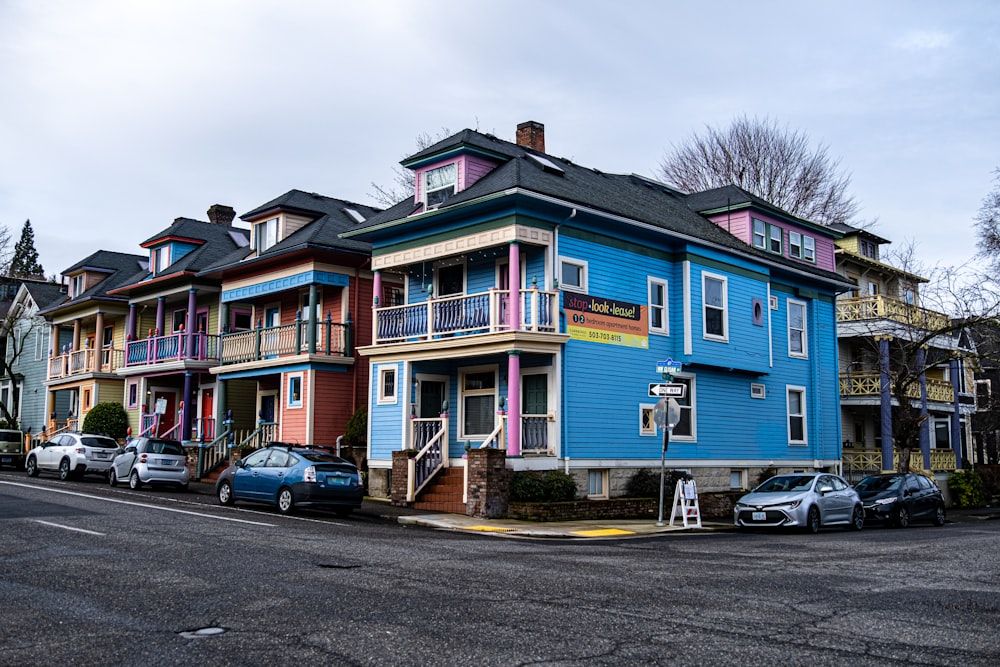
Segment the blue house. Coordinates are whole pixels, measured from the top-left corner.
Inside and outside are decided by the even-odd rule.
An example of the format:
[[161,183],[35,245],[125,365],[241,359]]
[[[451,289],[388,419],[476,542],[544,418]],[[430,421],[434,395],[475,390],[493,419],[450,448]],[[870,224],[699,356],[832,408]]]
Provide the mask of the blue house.
[[[716,194],[688,196],[642,176],[606,173],[545,153],[543,125],[531,121],[518,126],[516,144],[471,130],[459,132],[402,161],[414,174],[415,194],[342,236],[371,242],[374,277],[373,344],[358,350],[370,360],[369,445],[370,493],[429,508],[460,512],[467,497],[446,499],[432,492],[437,480],[464,468],[467,452],[485,447],[506,450],[506,467],[516,470],[564,470],[576,478],[581,497],[602,498],[619,496],[637,470],[659,467],[664,438],[654,416],[658,397],[650,385],[663,382],[657,363],[670,358],[682,366],[672,380],[686,387],[667,452],[668,467],[690,471],[702,492],[746,488],[763,468],[835,470],[841,462],[835,297],[848,286],[834,271],[834,230],[797,220],[757,199],[734,211],[719,210]],[[746,236],[735,233],[735,219],[745,219]],[[408,465],[394,464],[405,450]],[[762,224],[764,243],[755,242]]]

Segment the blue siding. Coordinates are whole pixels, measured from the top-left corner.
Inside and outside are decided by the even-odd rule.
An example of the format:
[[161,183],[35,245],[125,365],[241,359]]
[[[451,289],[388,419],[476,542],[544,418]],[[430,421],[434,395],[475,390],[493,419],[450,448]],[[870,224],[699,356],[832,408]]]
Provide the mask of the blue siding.
[[[409,407],[409,382],[404,383],[403,363],[387,363],[385,364],[372,364],[372,377],[369,408],[369,459],[390,459],[393,451],[401,450],[404,436],[404,416]],[[378,404],[378,379],[381,368],[395,368],[397,380],[397,402],[393,404]]]

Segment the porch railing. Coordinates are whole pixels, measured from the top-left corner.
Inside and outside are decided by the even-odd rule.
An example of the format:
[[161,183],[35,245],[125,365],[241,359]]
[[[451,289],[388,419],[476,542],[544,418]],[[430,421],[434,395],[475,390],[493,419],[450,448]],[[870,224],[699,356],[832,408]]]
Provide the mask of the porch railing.
[[[433,339],[437,336],[497,333],[511,329],[509,321],[509,291],[493,289],[487,292],[458,296],[432,299],[421,303],[381,308],[375,310],[376,344]],[[539,332],[556,332],[558,325],[558,292],[533,289],[520,290],[521,301],[519,330]]]
[[[841,397],[852,396],[856,397],[865,396],[879,396],[881,391],[880,374],[876,371],[857,371],[859,372],[841,373],[840,378],[840,393]],[[926,380],[928,400],[932,401],[949,403],[953,401],[954,395],[953,385],[949,382],[930,378]],[[919,383],[915,382],[908,389],[907,394],[910,399],[920,399],[920,388]]]
[[904,301],[882,295],[869,295],[838,299],[837,304],[837,322],[863,321],[877,319],[886,319],[931,331],[944,330],[951,324],[947,315],[908,304]]
[[189,360],[213,361],[218,359],[219,336],[202,333],[194,333],[194,348],[193,355],[188,355],[188,335],[182,332],[161,336],[152,336],[144,339],[126,342],[125,363],[126,367],[149,365],[174,361]]
[[[298,321],[293,323],[267,327],[259,327],[246,331],[222,335],[220,360],[223,365],[300,355],[308,350],[308,321]],[[350,356],[352,323],[335,323],[328,319],[316,324],[317,329],[315,353],[319,355],[345,357]]]
[[233,422],[228,420],[223,422],[223,430],[217,437],[207,443],[202,442],[198,446],[198,454],[195,477],[199,479],[208,472],[216,468],[223,459],[228,458],[230,445],[234,438]]
[[413,449],[418,450],[416,454],[408,460],[407,502],[413,502],[418,494],[440,469],[447,466],[448,460],[446,450],[448,443],[448,417],[439,418],[423,418],[411,419],[411,441]]
[[56,379],[86,373],[113,373],[124,364],[124,351],[110,347],[106,347],[99,350],[94,348],[73,351],[49,358],[48,379]]
[[[854,484],[867,475],[880,473],[884,470],[898,470],[899,452],[894,451],[891,468],[883,467],[882,455],[880,450],[856,450],[843,449],[842,454],[842,461],[845,479]],[[930,450],[930,469],[937,472],[952,471],[956,469],[956,460],[954,450],[946,448],[936,448]],[[909,464],[911,469],[923,469],[923,453],[918,449],[910,451],[910,460]]]

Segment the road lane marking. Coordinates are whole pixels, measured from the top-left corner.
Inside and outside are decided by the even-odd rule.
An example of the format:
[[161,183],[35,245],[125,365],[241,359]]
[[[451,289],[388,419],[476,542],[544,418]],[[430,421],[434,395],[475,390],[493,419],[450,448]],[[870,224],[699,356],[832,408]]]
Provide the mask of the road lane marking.
[[137,502],[106,498],[82,493],[7,481],[0,481],[0,484],[55,493],[92,499],[107,502],[153,509],[212,519],[274,528],[274,524],[235,518],[215,516],[207,514]]
[[41,520],[33,520],[37,523],[44,525],[87,534],[99,536],[104,536],[107,534],[94,531],[64,525]]

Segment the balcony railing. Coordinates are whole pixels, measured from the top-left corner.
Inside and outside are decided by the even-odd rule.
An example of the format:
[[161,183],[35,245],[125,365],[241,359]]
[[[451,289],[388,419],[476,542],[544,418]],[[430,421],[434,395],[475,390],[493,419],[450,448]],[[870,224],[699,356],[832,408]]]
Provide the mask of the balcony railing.
[[90,373],[113,373],[124,364],[124,351],[110,347],[106,347],[99,350],[93,348],[73,351],[49,358],[48,379],[55,379]]
[[[269,327],[260,327],[247,331],[221,335],[221,349],[220,360],[223,365],[249,362],[300,355],[308,352],[308,321],[300,321],[293,323]],[[348,323],[335,323],[329,320],[316,323],[317,331],[315,349],[315,354],[328,356],[347,357],[351,354],[350,338],[352,325]]]
[[127,367],[144,366],[186,360],[211,361],[218,361],[218,354],[219,336],[202,333],[194,333],[194,347],[193,354],[188,355],[188,336],[182,332],[161,336],[152,336],[141,340],[129,341],[126,345],[125,363]]
[[[509,319],[509,290],[494,290],[468,295],[432,299],[421,303],[375,309],[376,344],[382,344],[426,340],[445,335],[463,335],[497,333],[511,330]],[[556,332],[558,327],[558,292],[533,289],[521,290],[521,320],[517,329],[538,332]]]
[[950,318],[946,315],[912,305],[901,300],[880,295],[845,298],[837,300],[837,322],[851,322],[882,319],[887,319],[909,326],[930,331],[943,331],[950,325]]
[[[840,374],[840,397],[878,397],[881,391],[880,376],[877,371],[862,371]],[[954,399],[954,393],[952,384],[946,381],[931,379],[926,379],[928,401],[951,403]],[[907,394],[910,399],[920,399],[920,383],[914,382],[908,388]]]
[[[853,485],[869,474],[877,474],[888,468],[883,468],[881,451],[872,449],[858,450],[843,449],[842,454],[842,462],[845,476]],[[930,450],[930,470],[939,472],[952,471],[956,469],[955,450],[944,448]],[[910,451],[910,470],[923,470],[923,453],[918,449]],[[894,451],[891,470],[897,470],[899,453]]]

